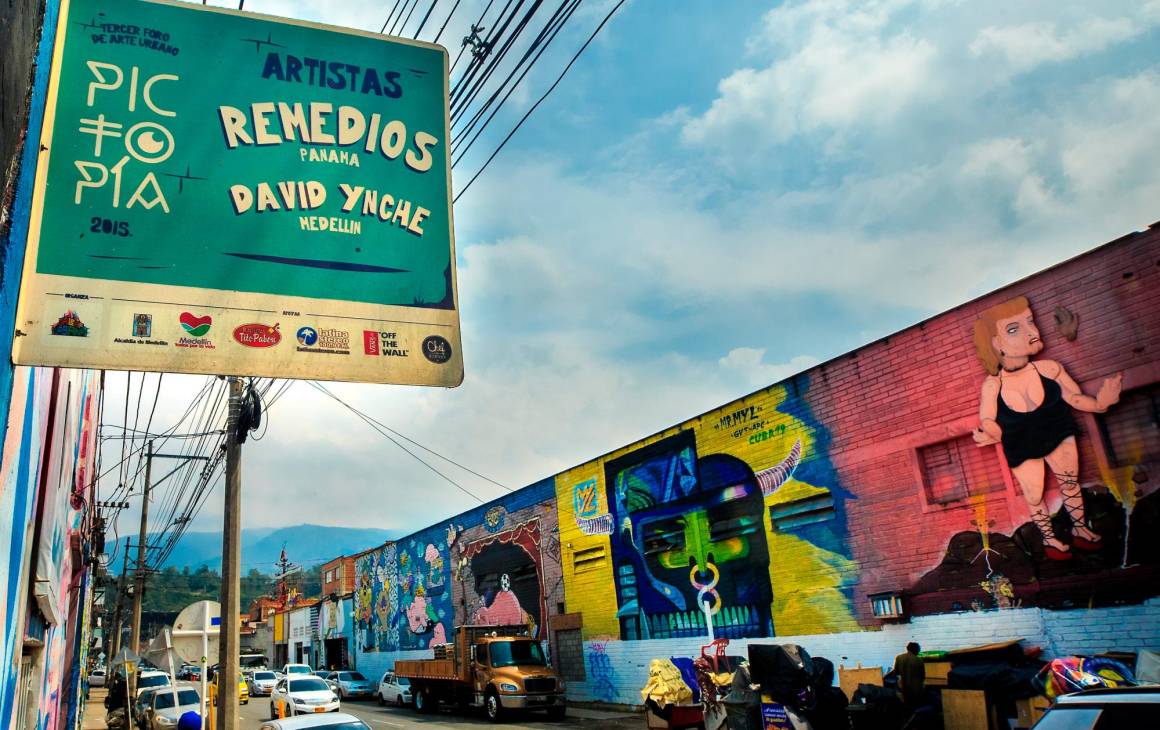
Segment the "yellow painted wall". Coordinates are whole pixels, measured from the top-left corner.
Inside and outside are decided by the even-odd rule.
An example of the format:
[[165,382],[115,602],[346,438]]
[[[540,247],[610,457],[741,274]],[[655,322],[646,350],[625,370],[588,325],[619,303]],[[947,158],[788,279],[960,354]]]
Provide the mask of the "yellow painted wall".
[[[729,454],[747,463],[756,474],[781,463],[800,440],[802,461],[825,457],[818,453],[814,430],[796,417],[777,409],[784,406],[788,397],[783,386],[774,386],[557,475],[556,486],[560,524],[561,552],[567,611],[583,613],[583,638],[620,637],[610,539],[606,535],[586,535],[577,524],[574,503],[577,486],[595,479],[598,515],[608,515],[605,463],[688,429],[694,432],[698,459],[713,454]],[[842,588],[855,584],[858,567],[845,556],[788,533],[774,531],[768,508],[831,491],[829,484],[809,484],[792,477],[775,492],[765,498],[764,522],[770,557],[768,569],[774,597],[772,611],[776,635],[823,633],[860,629]]]

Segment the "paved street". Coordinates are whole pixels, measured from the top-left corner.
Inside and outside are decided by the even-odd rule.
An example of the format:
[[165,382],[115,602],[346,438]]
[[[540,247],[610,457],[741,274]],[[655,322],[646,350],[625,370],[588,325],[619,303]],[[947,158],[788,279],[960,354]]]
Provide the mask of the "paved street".
[[[426,728],[430,730],[468,726],[492,726],[479,710],[461,713],[446,710],[435,716],[420,715],[411,708],[380,707],[374,700],[349,700],[342,703],[342,711],[356,716],[363,720],[374,730],[390,730],[394,728]],[[644,726],[643,718],[636,714],[588,711],[582,710],[569,711],[571,716],[562,721],[556,722],[549,720],[541,713],[511,716],[502,726],[515,730],[544,730],[548,728],[571,727],[580,726],[605,730],[637,729]],[[268,697],[254,697],[248,705],[242,707],[242,730],[257,730],[262,722],[270,717],[270,703]]]

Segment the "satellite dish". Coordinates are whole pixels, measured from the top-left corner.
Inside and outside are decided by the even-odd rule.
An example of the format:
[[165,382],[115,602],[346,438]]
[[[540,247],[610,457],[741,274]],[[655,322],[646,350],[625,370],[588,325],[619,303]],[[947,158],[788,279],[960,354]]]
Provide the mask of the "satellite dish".
[[185,661],[194,664],[217,664],[219,659],[219,639],[221,619],[220,603],[213,601],[200,601],[188,606],[180,612],[174,623],[172,633],[172,648]]

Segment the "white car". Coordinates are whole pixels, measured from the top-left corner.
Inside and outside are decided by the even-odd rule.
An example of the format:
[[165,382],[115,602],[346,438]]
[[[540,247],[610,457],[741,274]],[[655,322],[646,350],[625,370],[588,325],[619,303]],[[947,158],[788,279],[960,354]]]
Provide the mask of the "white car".
[[284,719],[273,719],[262,723],[260,730],[311,730],[325,728],[329,730],[370,730],[369,726],[355,716],[344,713],[331,713],[333,714],[302,716]]
[[278,681],[282,678],[274,672],[266,670],[255,670],[248,679],[250,694],[252,696],[270,695]]
[[383,675],[379,685],[377,695],[380,704],[392,704],[401,707],[412,702],[409,679],[402,677],[396,677],[392,671]]
[[300,663],[288,663],[283,666],[280,673],[284,676],[289,676],[293,674],[309,675],[314,673],[314,671],[309,665]]
[[171,684],[169,675],[163,672],[154,670],[142,670],[137,677],[136,694],[138,696],[146,689],[165,687]]
[[145,723],[150,730],[171,730],[175,728],[181,716],[188,711],[198,711],[200,707],[200,697],[197,691],[191,688],[160,689],[154,693],[150,707],[145,712]]
[[330,673],[327,677],[327,682],[335,689],[341,701],[353,697],[370,697],[373,693],[371,683],[361,672],[344,670]]
[[101,687],[106,686],[107,675],[105,668],[97,668],[89,676],[88,681],[90,687]]
[[339,698],[325,681],[316,676],[292,676],[280,681],[275,687],[271,695],[270,712],[271,719],[278,719],[280,712],[284,716],[330,712],[337,712],[340,708]]

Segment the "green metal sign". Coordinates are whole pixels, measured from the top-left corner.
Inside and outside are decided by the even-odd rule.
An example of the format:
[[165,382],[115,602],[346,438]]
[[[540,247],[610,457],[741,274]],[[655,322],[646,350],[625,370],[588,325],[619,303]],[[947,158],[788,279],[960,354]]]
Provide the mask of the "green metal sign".
[[436,45],[183,3],[124,0],[69,0],[62,5],[36,190],[15,353],[21,363],[454,385],[462,380],[448,158],[447,53]]

